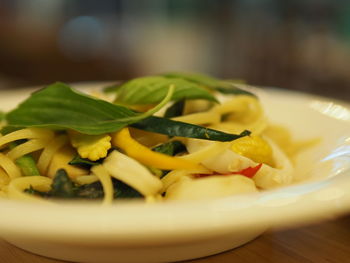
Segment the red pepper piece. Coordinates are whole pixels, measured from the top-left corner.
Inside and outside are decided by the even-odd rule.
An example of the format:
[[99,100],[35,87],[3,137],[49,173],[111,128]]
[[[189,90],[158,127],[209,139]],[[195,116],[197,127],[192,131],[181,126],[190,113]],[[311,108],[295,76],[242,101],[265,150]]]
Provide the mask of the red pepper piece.
[[215,175],[221,175],[226,176],[230,175],[237,174],[245,176],[249,178],[253,178],[255,175],[259,170],[262,166],[262,163],[261,163],[256,166],[253,167],[249,167],[236,172],[233,172],[224,174],[216,173],[217,172],[210,174],[194,174],[193,176],[197,177],[198,178],[210,176]]
[[232,174],[238,174],[251,178],[255,176],[255,175],[259,170],[262,166],[262,163],[258,164],[258,165],[254,167],[250,167],[243,169],[241,171],[235,172],[230,173]]

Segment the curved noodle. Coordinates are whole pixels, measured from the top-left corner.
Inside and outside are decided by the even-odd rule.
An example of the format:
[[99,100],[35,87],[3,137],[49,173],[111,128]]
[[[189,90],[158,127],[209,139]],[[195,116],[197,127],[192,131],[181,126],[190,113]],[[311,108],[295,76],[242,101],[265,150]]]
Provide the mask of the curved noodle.
[[97,176],[101,183],[103,188],[104,194],[103,204],[111,204],[113,200],[114,192],[113,186],[110,174],[109,173],[102,165],[96,165],[98,166],[94,166],[91,170],[93,173],[93,174]]
[[10,181],[10,179],[6,172],[0,167],[0,191],[6,186],[7,186]]
[[79,176],[75,178],[75,182],[76,182],[80,185],[91,184],[100,180],[99,179],[96,175],[82,175],[80,176]]
[[33,187],[34,189],[39,191],[46,192],[50,191],[51,187],[52,181],[50,178],[41,176],[30,176],[26,177],[22,177],[14,179],[11,181],[8,187],[8,196],[13,199],[30,201],[34,201],[47,202],[41,198],[25,193],[24,190],[30,188],[28,187]]
[[111,176],[127,184],[132,187],[145,196],[151,195],[158,194],[162,187],[162,184],[159,178],[150,173],[148,169],[132,158],[117,151],[113,151],[105,160],[103,164],[104,168],[111,174]]
[[27,155],[25,154],[31,153],[35,151],[39,150],[43,148],[47,145],[47,140],[37,139],[32,139],[28,141],[15,147],[10,151],[7,154],[7,155],[10,159],[15,160],[22,156]]
[[0,167],[2,167],[6,172],[9,178],[12,179],[16,178],[21,176],[21,172],[20,170],[12,160],[7,156],[1,153],[0,154]]
[[47,170],[52,159],[55,153],[61,148],[68,142],[68,138],[67,135],[61,135],[56,137],[45,147],[40,156],[37,163],[37,166],[39,170],[42,175],[46,174]]
[[0,147],[10,142],[23,139],[36,139],[40,138],[45,139],[49,139],[53,137],[54,136],[54,132],[50,130],[45,129],[33,128],[29,128],[25,129],[21,129],[0,137]]

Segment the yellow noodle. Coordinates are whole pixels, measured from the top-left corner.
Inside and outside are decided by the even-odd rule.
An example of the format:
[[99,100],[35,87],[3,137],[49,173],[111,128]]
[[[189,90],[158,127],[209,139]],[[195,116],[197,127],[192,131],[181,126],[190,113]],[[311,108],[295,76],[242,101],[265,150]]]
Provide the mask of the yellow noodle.
[[221,119],[221,115],[220,114],[216,112],[208,111],[209,112],[204,112],[196,113],[185,115],[178,117],[172,118],[172,120],[184,122],[198,125],[201,124],[212,124],[219,123]]
[[7,153],[7,155],[10,159],[15,160],[22,156],[33,152],[43,148],[48,144],[47,140],[36,139],[32,139],[30,140],[17,146]]
[[267,121],[265,117],[263,117],[252,123],[248,124],[243,124],[231,121],[226,122],[222,122],[214,125],[209,126],[209,128],[219,130],[224,132],[237,134],[240,133],[245,130],[249,130],[252,134],[253,135],[259,135],[264,132],[268,125]]
[[104,194],[103,204],[108,204],[112,203],[114,194],[114,191],[112,182],[111,177],[108,171],[101,165],[96,165],[98,166],[94,166],[91,170],[93,173],[93,174],[97,176],[101,183],[103,188]]
[[80,185],[91,184],[95,182],[99,181],[98,177],[94,175],[82,175],[75,178],[75,182],[79,184]]
[[52,138],[54,135],[53,131],[51,131],[46,129],[30,128],[26,128],[28,129],[23,129],[16,131],[15,131],[4,136],[0,137],[0,147],[10,142],[22,139],[39,139],[37,138],[47,139]]
[[163,188],[162,188],[161,192],[163,192],[167,191],[168,187],[179,180],[181,178],[184,176],[188,176],[189,175],[189,171],[187,170],[173,170],[164,176],[161,180],[163,184]]
[[5,171],[5,170],[0,167],[0,190],[1,190],[10,182],[10,178],[9,177]]
[[27,177],[22,177],[14,179],[11,181],[8,187],[8,194],[9,198],[14,199],[30,201],[37,201],[46,202],[41,198],[25,193],[24,190],[29,188],[32,187],[36,190],[46,192],[50,191],[51,187],[52,181],[50,178],[41,176],[29,176]]
[[150,195],[145,197],[146,204],[147,203],[154,203],[159,202],[163,200],[163,197],[159,194],[155,195]]
[[[199,150],[193,153],[181,156],[178,158],[182,158],[194,162],[199,163],[203,160],[210,158],[222,152],[227,149],[230,145],[230,142],[209,142],[208,140],[206,147]],[[196,139],[191,139],[194,140]]]
[[45,147],[40,156],[37,163],[37,166],[41,174],[44,175],[46,174],[47,170],[52,159],[59,149],[63,147],[68,141],[68,137],[65,135],[60,135],[55,138]]
[[0,154],[0,167],[2,167],[6,172],[9,178],[12,179],[16,178],[21,176],[21,172],[20,170],[12,160],[7,156],[1,153]]
[[234,113],[234,115],[228,117],[228,121],[235,121],[243,123],[248,123],[256,121],[263,116],[263,111],[261,106],[258,100],[251,96],[244,95],[240,95],[233,98],[233,99],[219,105],[217,105],[210,110],[217,113],[222,114]]
[[144,166],[140,163],[134,159],[128,156],[117,151],[113,151],[104,161],[103,166],[107,169],[111,176],[127,184],[145,196],[157,194],[162,187],[160,179],[155,176]]

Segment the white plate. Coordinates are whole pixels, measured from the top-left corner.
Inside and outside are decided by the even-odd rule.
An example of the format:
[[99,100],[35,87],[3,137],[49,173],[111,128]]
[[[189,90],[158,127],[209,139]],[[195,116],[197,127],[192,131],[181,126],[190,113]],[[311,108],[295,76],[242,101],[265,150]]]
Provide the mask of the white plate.
[[[234,196],[215,200],[178,203],[144,204],[139,202],[125,203],[118,203],[110,207],[102,207],[96,203],[62,204],[43,205],[6,200],[0,200],[0,236],[16,246],[41,255],[66,260],[82,262],[162,262],[183,260],[215,254],[238,246],[253,239],[269,227],[286,227],[297,224],[304,224],[337,216],[350,211],[350,106],[323,98],[279,90],[270,89],[266,91],[257,90],[269,118],[273,122],[283,124],[290,128],[296,139],[321,138],[322,142],[299,157],[297,164],[297,176],[302,182],[285,188],[242,196]],[[8,110],[28,95],[28,90],[11,92],[0,91],[0,109]],[[90,88],[97,84],[84,85]]]

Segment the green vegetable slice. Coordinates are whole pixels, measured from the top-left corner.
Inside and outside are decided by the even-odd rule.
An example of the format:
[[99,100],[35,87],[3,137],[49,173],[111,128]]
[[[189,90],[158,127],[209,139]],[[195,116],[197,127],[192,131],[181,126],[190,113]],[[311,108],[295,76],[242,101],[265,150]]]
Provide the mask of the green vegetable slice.
[[[26,176],[40,176],[40,173],[38,169],[35,161],[31,154],[28,154],[24,155],[15,160],[15,162],[21,170],[23,175]],[[16,141],[16,142],[12,142],[9,144],[9,148],[12,149],[14,148],[22,142]]]

